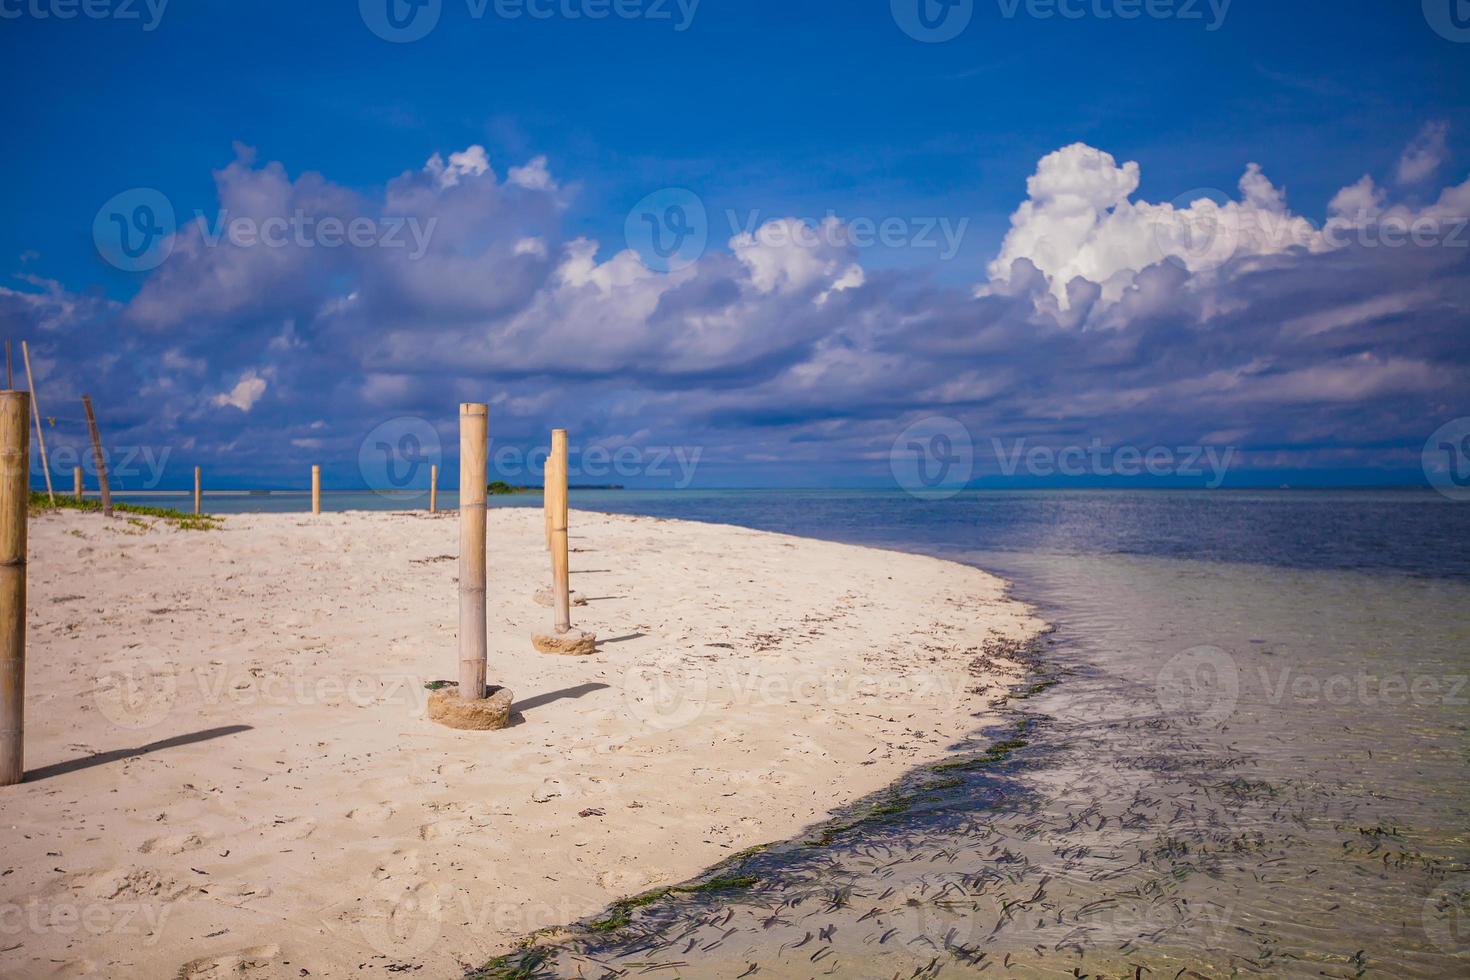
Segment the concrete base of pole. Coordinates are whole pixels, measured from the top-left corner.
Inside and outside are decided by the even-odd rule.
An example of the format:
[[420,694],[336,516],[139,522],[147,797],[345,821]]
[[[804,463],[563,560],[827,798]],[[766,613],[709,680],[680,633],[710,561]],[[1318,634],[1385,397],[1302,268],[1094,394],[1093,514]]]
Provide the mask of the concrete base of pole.
[[458,685],[454,684],[432,692],[428,705],[428,719],[447,728],[464,731],[495,731],[508,727],[514,696],[512,692],[504,688],[490,688],[486,698],[475,701],[465,701],[460,697]]
[[597,635],[576,630],[571,630],[560,634],[533,634],[532,642],[535,649],[542,654],[566,656],[587,656],[596,653]]

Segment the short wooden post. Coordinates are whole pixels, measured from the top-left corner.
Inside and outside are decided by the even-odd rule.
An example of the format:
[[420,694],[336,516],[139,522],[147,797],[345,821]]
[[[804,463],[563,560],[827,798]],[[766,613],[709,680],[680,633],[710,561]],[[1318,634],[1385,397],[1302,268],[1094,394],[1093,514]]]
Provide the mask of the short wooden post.
[[460,484],[459,493],[460,557],[459,572],[460,618],[459,647],[460,654],[459,695],[462,700],[481,700],[485,697],[487,661],[487,573],[486,550],[488,478],[488,404],[466,403],[460,405]]
[[0,787],[20,783],[24,775],[23,742],[26,606],[27,515],[29,492],[29,458],[30,398],[27,393],[11,390],[0,392]]
[[113,513],[108,475],[92,403],[89,396],[83,394],[82,399],[94,453],[94,457],[98,473],[99,489],[104,515],[111,518]]
[[194,470],[194,514],[198,515],[202,514],[202,475],[201,468],[196,466]]
[[312,511],[314,515],[320,515],[321,511],[321,469],[319,465],[313,465],[312,470]]
[[552,486],[553,499],[551,503],[553,584],[555,607],[555,628],[558,633],[567,633],[571,630],[569,573],[567,459],[568,450],[566,429],[556,429],[552,436],[552,457],[555,461]]
[[83,468],[77,465],[74,469],[74,499],[78,501],[82,501],[84,494],[84,479]]
[[437,513],[438,509],[437,504],[437,487],[439,475],[438,465],[431,465],[431,482],[429,504],[430,513]]

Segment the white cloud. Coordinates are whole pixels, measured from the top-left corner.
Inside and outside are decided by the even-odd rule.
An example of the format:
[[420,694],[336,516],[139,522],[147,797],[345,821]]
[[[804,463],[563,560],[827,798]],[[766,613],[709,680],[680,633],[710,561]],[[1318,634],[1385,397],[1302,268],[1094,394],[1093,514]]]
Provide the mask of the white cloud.
[[546,156],[537,156],[523,167],[514,167],[509,170],[507,182],[511,184],[532,190],[551,192],[557,190],[557,184],[549,173]]
[[1118,302],[1143,269],[1169,259],[1195,273],[1212,271],[1235,257],[1278,254],[1294,248],[1320,248],[1318,237],[1311,223],[1288,213],[1283,192],[1272,184],[1257,165],[1250,164],[1239,182],[1240,201],[1203,195],[1184,206],[1130,201],[1141,179],[1137,162],[1118,164],[1112,155],[1079,142],[1043,157],[1027,185],[1029,197],[1012,216],[1012,226],[989,270],[992,281],[1009,281],[1015,261],[1027,259],[1049,279],[1050,291],[1064,312],[1071,307],[1068,285],[1078,277],[1102,286],[1101,301],[1106,305]]
[[216,395],[213,400],[214,405],[221,407],[234,407],[247,414],[264,394],[268,386],[266,380],[253,370],[245,372],[230,392]]
[[547,255],[546,241],[538,237],[526,237],[518,240],[514,245],[513,254],[517,256],[529,255],[544,259]]
[[842,281],[841,290],[860,284],[861,268],[854,273],[849,250],[843,244],[847,239],[845,228],[837,218],[829,217],[815,228],[796,218],[774,219],[752,232],[741,232],[729,241],[730,248],[749,272],[752,283],[760,293],[794,293],[824,281],[835,292]]
[[1398,163],[1396,177],[1399,184],[1417,184],[1433,176],[1448,158],[1447,137],[1448,125],[1441,121],[1432,121],[1425,124],[1403,153]]
[[490,172],[488,155],[484,147],[477,144],[459,152],[451,153],[447,165],[441,155],[437,153],[432,156],[424,168],[425,172],[434,178],[440,187],[445,188],[457,186],[463,177],[480,177]]

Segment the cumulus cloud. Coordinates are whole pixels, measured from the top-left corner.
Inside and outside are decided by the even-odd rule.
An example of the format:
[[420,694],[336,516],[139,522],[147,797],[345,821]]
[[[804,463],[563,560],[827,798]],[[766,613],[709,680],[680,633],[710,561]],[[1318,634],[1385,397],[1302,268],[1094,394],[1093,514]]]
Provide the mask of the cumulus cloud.
[[1044,156],[1027,184],[1028,198],[1012,217],[1010,230],[989,270],[992,280],[1008,281],[1016,261],[1026,259],[1050,280],[1050,291],[1064,312],[1073,304],[1068,289],[1077,278],[1099,285],[1103,304],[1117,303],[1143,270],[1168,260],[1196,273],[1209,272],[1238,257],[1276,254],[1299,248],[1321,248],[1313,225],[1287,211],[1284,192],[1274,186],[1255,163],[1249,164],[1238,185],[1240,201],[1206,193],[1185,202],[1157,204],[1130,200],[1140,184],[1140,168],[1134,161],[1119,165],[1110,153],[1079,143]]
[[[1044,156],[1027,184],[1028,198],[1012,216],[1011,228],[989,270],[991,281],[976,288],[979,296],[1007,293],[1014,279],[1038,272],[1046,279],[1049,297],[1038,301],[1038,311],[1058,322],[1113,326],[1150,305],[1150,292],[1165,280],[1155,270],[1166,264],[1186,270],[1190,289],[1215,289],[1215,304],[1230,304],[1229,283],[1242,273],[1293,255],[1297,262],[1359,241],[1392,247],[1384,237],[1362,234],[1369,229],[1418,235],[1420,241],[1446,238],[1470,211],[1470,181],[1444,189],[1437,202],[1421,207],[1389,203],[1389,194],[1368,175],[1333,195],[1322,227],[1289,210],[1285,191],[1273,183],[1256,163],[1249,163],[1237,185],[1238,199],[1210,191],[1187,194],[1173,202],[1159,204],[1133,200],[1141,175],[1136,162],[1119,165],[1113,155],[1080,143]],[[1423,133],[1403,157],[1421,166],[1427,151]],[[1454,241],[1430,241],[1452,246]]]

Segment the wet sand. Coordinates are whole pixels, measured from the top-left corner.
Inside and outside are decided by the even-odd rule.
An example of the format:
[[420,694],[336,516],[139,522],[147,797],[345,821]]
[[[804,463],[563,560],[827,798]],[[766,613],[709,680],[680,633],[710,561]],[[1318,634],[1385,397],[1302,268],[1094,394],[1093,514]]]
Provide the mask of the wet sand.
[[501,734],[451,733],[424,720],[427,682],[456,676],[457,524],[452,514],[232,515],[213,533],[71,512],[37,517],[31,525],[26,784],[0,791],[0,975],[203,978],[356,976],[405,971],[440,977],[483,962],[528,932],[578,919],[648,887],[682,881],[742,849],[790,836],[923,763],[940,759],[986,723],[1021,666],[980,657],[987,641],[1025,639],[1043,626],[987,573],[933,559],[713,525],[574,513],[572,586],[589,600],[572,617],[603,640],[596,656],[577,660],[536,655],[529,638],[552,620],[533,594],[548,581],[540,511],[501,509],[490,513],[490,681],[516,691],[517,724]]

